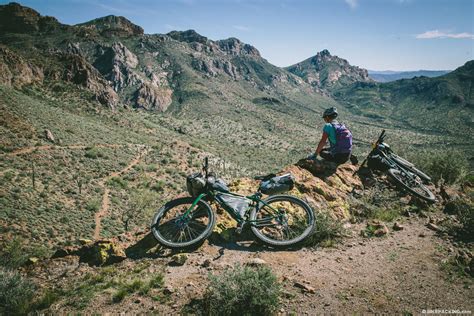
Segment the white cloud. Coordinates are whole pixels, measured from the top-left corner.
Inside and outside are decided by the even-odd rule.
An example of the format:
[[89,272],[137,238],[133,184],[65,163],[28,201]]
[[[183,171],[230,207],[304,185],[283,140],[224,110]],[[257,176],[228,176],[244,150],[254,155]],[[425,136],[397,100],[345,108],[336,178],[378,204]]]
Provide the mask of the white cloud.
[[240,31],[250,31],[250,27],[245,26],[241,25],[233,25],[233,28]]
[[432,39],[443,38],[464,39],[474,39],[474,34],[468,33],[467,32],[459,33],[446,32],[437,30],[433,30],[431,31],[427,31],[423,33],[415,35],[417,39]]
[[349,5],[351,9],[355,9],[358,5],[358,0],[345,0],[345,2]]

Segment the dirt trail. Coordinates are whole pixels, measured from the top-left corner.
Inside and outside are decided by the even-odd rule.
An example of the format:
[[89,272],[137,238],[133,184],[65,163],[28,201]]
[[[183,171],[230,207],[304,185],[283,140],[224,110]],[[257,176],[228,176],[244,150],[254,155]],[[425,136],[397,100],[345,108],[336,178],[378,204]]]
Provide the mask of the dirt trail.
[[134,166],[138,164],[145,155],[149,153],[150,149],[145,147],[139,151],[139,153],[126,167],[119,171],[114,172],[104,178],[99,182],[99,186],[104,187],[104,194],[103,192],[101,207],[98,212],[95,213],[94,217],[95,223],[94,236],[94,240],[98,240],[100,238],[101,226],[101,219],[108,213],[110,204],[110,199],[109,197],[110,191],[106,184],[111,178],[116,177],[129,171]]
[[[206,243],[197,250],[187,254],[186,264],[179,266],[168,265],[172,252],[154,259],[126,260],[116,265],[118,270],[132,273],[136,267],[145,264],[147,273],[151,275],[164,269],[165,275],[165,285],[171,296],[163,303],[158,303],[149,297],[133,294],[128,296],[120,303],[110,304],[110,292],[101,293],[82,312],[103,314],[120,312],[134,314],[140,313],[175,314],[186,313],[198,307],[192,303],[202,297],[206,290],[209,273],[218,274],[234,264],[246,264],[257,258],[264,260],[264,264],[270,267],[283,286],[282,305],[277,315],[366,314],[421,314],[425,310],[474,311],[474,293],[471,280],[461,279],[442,269],[444,262],[453,256],[454,243],[441,237],[425,225],[430,219],[415,217],[400,219],[404,229],[400,231],[392,231],[384,237],[364,238],[357,234],[365,225],[356,223],[348,229],[354,234],[333,248],[305,248],[293,251],[273,251],[255,244],[253,239],[219,245]],[[63,276],[65,269],[70,269],[71,264],[51,261],[45,270],[41,271],[40,276]],[[58,313],[72,313],[75,309],[59,303],[50,311]],[[81,264],[81,273],[92,272],[94,268]],[[77,274],[69,274],[73,278],[77,278]],[[301,290],[306,286],[308,290]]]
[[[365,226],[361,224],[352,225],[353,237],[347,239],[335,248],[302,249],[295,251],[270,251],[254,246],[252,241],[236,244],[227,244],[222,248],[206,244],[197,251],[189,254],[189,258],[184,266],[174,267],[167,267],[166,284],[180,294],[171,298],[181,307],[189,303],[193,298],[200,297],[205,290],[206,276],[209,272],[215,273],[237,263],[245,264],[254,258],[263,259],[279,277],[287,294],[282,303],[283,310],[280,314],[290,314],[295,313],[299,315],[330,314],[402,313],[407,312],[418,314],[424,310],[437,309],[474,311],[474,291],[460,281],[448,281],[449,275],[440,268],[450,255],[450,250],[453,246],[449,241],[439,237],[425,225],[429,219],[413,217],[403,220],[403,231],[392,231],[387,236],[379,238],[362,238],[358,233]],[[306,285],[314,289],[312,293],[303,291],[295,285],[297,283]],[[202,267],[206,259],[211,262],[208,268]],[[159,310],[166,314],[173,310]],[[157,262],[156,266],[163,264]]]
[[127,145],[115,144],[100,144],[90,145],[74,144],[72,145],[59,146],[55,145],[50,145],[34,146],[17,149],[7,154],[9,156],[16,156],[26,154],[33,152],[37,150],[42,150],[65,149],[85,149],[89,147],[106,148],[117,148],[126,146]]

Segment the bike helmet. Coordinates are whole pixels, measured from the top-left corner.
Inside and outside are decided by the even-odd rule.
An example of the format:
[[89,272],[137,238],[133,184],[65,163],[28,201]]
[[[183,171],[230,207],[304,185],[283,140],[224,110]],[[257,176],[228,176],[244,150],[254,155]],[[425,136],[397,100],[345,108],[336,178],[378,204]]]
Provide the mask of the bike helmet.
[[324,118],[325,117],[337,117],[338,113],[336,108],[335,107],[331,107],[331,108],[326,109],[323,113],[322,117]]

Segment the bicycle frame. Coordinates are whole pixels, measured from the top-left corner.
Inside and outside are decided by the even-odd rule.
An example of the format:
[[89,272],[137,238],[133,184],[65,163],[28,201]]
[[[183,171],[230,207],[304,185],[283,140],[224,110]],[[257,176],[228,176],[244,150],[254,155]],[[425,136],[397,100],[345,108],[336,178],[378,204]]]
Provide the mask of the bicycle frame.
[[[241,217],[232,210],[228,208],[228,206],[215,199],[215,195],[214,191],[210,191],[207,193],[202,193],[195,199],[193,203],[189,208],[182,216],[182,218],[187,218],[196,205],[204,198],[209,196],[214,201],[222,208],[235,220],[240,224],[245,223],[257,224],[260,222],[266,222],[269,220],[268,218],[260,220],[256,219],[257,220],[247,220]],[[250,200],[256,204],[252,207],[259,208],[261,203],[275,213],[271,219],[276,218],[282,213],[275,209],[267,203],[261,199],[259,193],[255,193],[251,195],[246,196],[235,193],[229,192],[226,193],[236,197],[246,198]]]

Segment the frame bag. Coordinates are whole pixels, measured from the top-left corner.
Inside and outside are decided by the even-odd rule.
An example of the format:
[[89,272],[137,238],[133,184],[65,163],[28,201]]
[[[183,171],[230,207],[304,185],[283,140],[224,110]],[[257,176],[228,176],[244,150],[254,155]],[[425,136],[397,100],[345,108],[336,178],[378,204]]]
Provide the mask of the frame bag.
[[248,209],[250,204],[250,200],[244,197],[235,196],[230,194],[222,193],[218,193],[217,195],[216,193],[216,198],[219,202],[223,204],[233,211],[234,214],[238,214],[243,219]]

